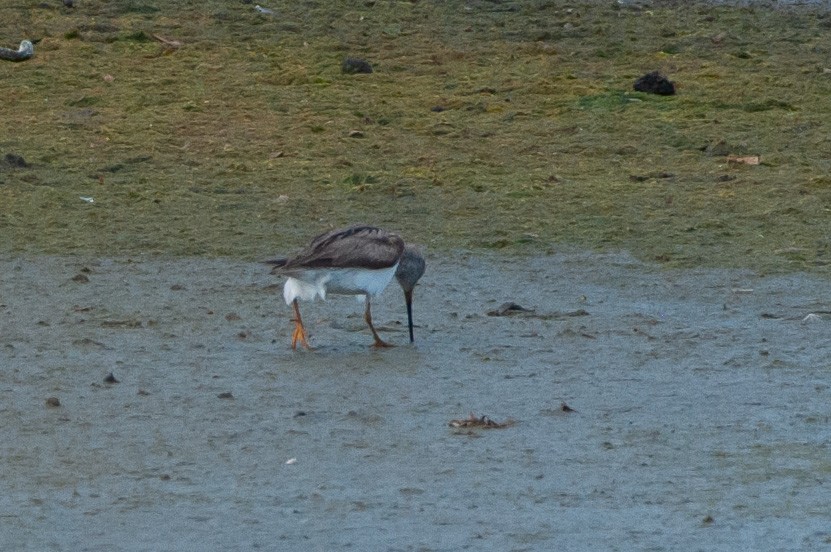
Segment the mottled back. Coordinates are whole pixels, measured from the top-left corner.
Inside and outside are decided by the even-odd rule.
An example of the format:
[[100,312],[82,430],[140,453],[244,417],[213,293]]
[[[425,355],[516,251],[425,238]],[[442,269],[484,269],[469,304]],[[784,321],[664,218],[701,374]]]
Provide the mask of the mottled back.
[[346,228],[331,231],[315,237],[309,246],[297,255],[289,259],[279,268],[280,272],[290,275],[293,270],[334,268],[356,268],[379,269],[388,268],[396,264],[404,251],[404,241],[397,235],[372,226],[357,225]]

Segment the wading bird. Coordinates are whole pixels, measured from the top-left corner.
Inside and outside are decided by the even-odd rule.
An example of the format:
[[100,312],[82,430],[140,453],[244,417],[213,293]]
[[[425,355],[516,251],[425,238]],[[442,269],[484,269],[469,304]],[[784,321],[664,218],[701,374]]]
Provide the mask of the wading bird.
[[295,327],[292,336],[292,348],[296,349],[298,341],[305,347],[309,348],[306,331],[300,315],[298,300],[312,300],[319,296],[324,300],[327,293],[345,295],[364,295],[366,304],[364,318],[370,329],[375,340],[373,346],[377,348],[392,346],[381,339],[373,325],[371,315],[371,299],[383,291],[394,277],[403,289],[407,311],[410,342],[414,342],[412,308],[413,289],[425,270],[425,259],[416,248],[404,242],[400,236],[372,226],[357,225],[335,230],[316,236],[305,249],[292,258],[264,261],[273,266],[272,273],[287,276],[283,292],[286,303],[293,306]]

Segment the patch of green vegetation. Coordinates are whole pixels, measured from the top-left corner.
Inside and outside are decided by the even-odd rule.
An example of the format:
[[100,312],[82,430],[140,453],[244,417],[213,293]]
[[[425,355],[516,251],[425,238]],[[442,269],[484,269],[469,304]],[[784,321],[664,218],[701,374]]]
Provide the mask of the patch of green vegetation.
[[750,102],[741,106],[744,110],[751,113],[756,112],[766,111],[774,109],[780,109],[788,111],[794,111],[797,109],[791,104],[782,100],[768,99],[767,100]]
[[153,38],[143,31],[133,31],[125,34],[119,38],[120,40],[138,42],[149,42],[153,40]]
[[642,101],[633,97],[627,92],[618,90],[604,93],[579,97],[578,104],[582,109],[612,111],[622,109],[634,101]]
[[78,98],[72,99],[66,101],[66,105],[76,107],[86,107],[95,105],[100,103],[101,99],[97,97],[84,95]]
[[[364,221],[396,229],[431,249],[482,248],[525,254],[551,251],[562,244],[598,249],[628,249],[640,257],[673,266],[743,266],[763,271],[830,270],[831,154],[826,146],[831,92],[826,37],[831,18],[823,6],[779,8],[696,3],[655,3],[647,12],[606,2],[403,2],[324,3],[306,0],[283,4],[275,16],[258,13],[252,4],[224,0],[87,2],[70,12],[22,2],[4,11],[0,31],[12,43],[34,32],[42,37],[32,61],[0,65],[6,92],[0,106],[0,161],[7,153],[25,158],[26,166],[0,165],[0,251],[236,256],[254,259],[297,246],[326,227]],[[634,79],[656,69],[678,85],[677,96],[659,97],[632,91]],[[344,57],[364,58],[375,68],[373,74],[343,74]],[[730,156],[761,157],[758,166],[728,161]]]
[[147,3],[128,1],[123,3],[123,9],[124,13],[151,14],[156,14],[162,10],[158,7]]

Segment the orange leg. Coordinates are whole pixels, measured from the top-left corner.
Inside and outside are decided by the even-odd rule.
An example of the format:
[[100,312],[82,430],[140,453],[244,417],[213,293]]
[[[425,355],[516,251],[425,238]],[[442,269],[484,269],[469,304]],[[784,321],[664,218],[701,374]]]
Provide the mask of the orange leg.
[[295,323],[295,328],[292,335],[292,349],[296,349],[298,339],[305,348],[310,349],[309,345],[306,338],[306,332],[302,322],[302,320],[299,309],[298,301],[296,299],[292,302],[296,318],[292,319]]
[[381,339],[374,327],[372,321],[371,315],[370,300],[367,294],[366,301],[365,320],[369,327],[371,331],[375,341],[373,345],[374,348],[384,348],[393,347],[393,345],[386,342]]

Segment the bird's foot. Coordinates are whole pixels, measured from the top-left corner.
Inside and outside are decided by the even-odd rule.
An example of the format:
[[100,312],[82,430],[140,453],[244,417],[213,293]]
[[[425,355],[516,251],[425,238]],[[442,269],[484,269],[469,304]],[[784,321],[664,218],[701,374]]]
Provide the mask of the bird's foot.
[[392,344],[384,341],[380,339],[376,339],[374,344],[370,346],[375,349],[378,349],[391,348],[396,346]]

